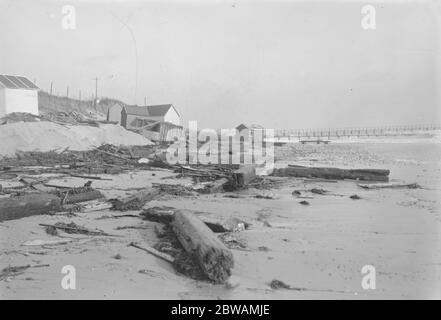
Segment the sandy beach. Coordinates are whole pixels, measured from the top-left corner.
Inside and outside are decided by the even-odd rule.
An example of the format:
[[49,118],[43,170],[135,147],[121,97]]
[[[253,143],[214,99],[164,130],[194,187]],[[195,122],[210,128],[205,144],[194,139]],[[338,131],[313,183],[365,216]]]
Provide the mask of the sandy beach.
[[[153,246],[158,240],[154,229],[158,223],[143,220],[135,216],[116,217],[122,213],[108,210],[76,213],[75,217],[63,214],[35,216],[0,223],[0,268],[21,265],[35,265],[19,275],[0,281],[0,298],[7,299],[297,299],[441,299],[441,217],[440,213],[441,177],[440,165],[441,145],[437,143],[415,144],[365,143],[360,144],[299,145],[293,144],[276,148],[276,165],[287,163],[305,165],[374,168],[387,168],[391,170],[391,182],[419,183],[420,189],[364,189],[359,187],[356,181],[339,181],[301,178],[265,177],[265,186],[252,187],[234,193],[196,194],[184,196],[164,195],[148,203],[144,208],[162,205],[202,211],[217,219],[232,217],[240,218],[250,225],[247,230],[233,233],[228,244],[236,262],[227,285],[215,285],[205,281],[194,280],[176,272],[169,263],[128,245],[130,241]],[[112,180],[94,181],[93,186],[109,198],[131,194],[135,190],[155,183],[192,184],[189,178],[176,178],[167,169],[139,171],[117,175],[101,175]],[[96,228],[117,236],[112,237],[75,235],[61,233],[51,237],[39,223],[53,224],[60,221]],[[61,285],[63,275],[61,271],[66,264],[76,267],[76,290],[64,290]],[[364,265],[374,265],[376,273],[376,289],[364,290],[361,285],[363,275],[361,271]],[[82,185],[86,180],[72,177],[60,177],[55,175],[50,183],[72,186]],[[292,289],[272,289],[269,282],[276,279],[290,285]],[[32,240],[67,240],[61,244],[30,245]],[[323,195],[310,192],[311,188],[326,190]],[[292,193],[296,190],[301,192],[301,199]],[[137,215],[140,211],[130,211],[123,213]],[[349,198],[356,193],[361,199]],[[305,199],[310,205],[299,204]]]

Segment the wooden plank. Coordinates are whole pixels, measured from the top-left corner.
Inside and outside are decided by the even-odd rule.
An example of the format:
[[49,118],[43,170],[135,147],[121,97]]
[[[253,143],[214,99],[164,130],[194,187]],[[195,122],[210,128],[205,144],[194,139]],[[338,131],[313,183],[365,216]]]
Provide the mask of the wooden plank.
[[200,267],[207,277],[216,283],[223,283],[228,279],[231,274],[231,270],[234,265],[233,255],[207,226],[192,212],[188,210],[178,210],[175,214],[171,225],[173,230],[179,241],[185,250]]

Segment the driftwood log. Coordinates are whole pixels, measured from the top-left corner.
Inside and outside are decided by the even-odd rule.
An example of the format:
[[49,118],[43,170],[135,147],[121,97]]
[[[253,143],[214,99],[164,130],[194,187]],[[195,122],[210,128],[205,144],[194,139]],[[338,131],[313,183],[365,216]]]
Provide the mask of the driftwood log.
[[284,168],[274,169],[272,176],[295,177],[318,178],[341,180],[346,179],[372,181],[388,181],[390,171],[382,169],[343,169],[337,168],[315,167],[309,167],[289,165],[289,166]]
[[185,250],[200,267],[207,277],[216,283],[224,283],[231,274],[231,270],[234,265],[233,255],[216,236],[193,212],[186,210],[178,210],[174,215],[173,221],[171,223],[172,228],[179,241]]
[[44,193],[34,193],[26,195],[1,199],[0,200],[0,221],[11,220],[35,215],[46,214],[59,211],[61,210],[61,199],[55,195]]

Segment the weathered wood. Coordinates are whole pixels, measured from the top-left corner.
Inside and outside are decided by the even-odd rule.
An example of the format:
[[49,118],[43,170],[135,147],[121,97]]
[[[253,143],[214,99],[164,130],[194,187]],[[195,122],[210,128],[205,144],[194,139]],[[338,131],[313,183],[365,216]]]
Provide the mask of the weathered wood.
[[224,283],[231,274],[231,270],[234,265],[233,255],[207,226],[192,212],[188,210],[178,210],[175,214],[171,225],[174,232],[182,246],[189,255],[201,268],[207,277],[216,283]]
[[224,186],[230,181],[226,178],[222,178],[209,183],[204,186],[203,188],[195,189],[198,193],[206,194],[210,194],[222,192],[224,191]]
[[256,172],[256,166],[254,165],[246,165],[241,167],[233,172],[228,183],[229,184],[224,184],[224,189],[228,191],[233,190],[244,188],[245,186],[251,182],[257,177]]
[[19,219],[25,217],[56,212],[61,210],[61,199],[55,195],[44,193],[33,193],[26,195],[1,199],[0,200],[0,221]]
[[140,210],[147,202],[152,200],[159,195],[160,191],[155,188],[151,188],[144,190],[140,191],[135,194],[125,198],[121,199],[116,199],[110,200],[113,204],[112,209],[121,211],[136,210]]
[[347,179],[371,181],[388,181],[390,171],[382,169],[342,169],[338,168],[316,167],[307,167],[301,166],[289,165],[288,167],[275,169],[272,175],[275,176],[300,177],[313,178],[317,178],[341,180]]
[[72,194],[68,192],[67,196],[66,196],[64,201],[63,199],[63,204],[71,204],[83,202],[100,199],[104,197],[102,193],[96,190],[91,190],[86,192],[80,193],[76,193]]
[[173,207],[164,206],[158,207],[160,206],[157,206],[149,208],[143,210],[140,214],[143,218],[145,220],[167,224],[171,223],[174,217],[174,215],[177,210],[177,209]]

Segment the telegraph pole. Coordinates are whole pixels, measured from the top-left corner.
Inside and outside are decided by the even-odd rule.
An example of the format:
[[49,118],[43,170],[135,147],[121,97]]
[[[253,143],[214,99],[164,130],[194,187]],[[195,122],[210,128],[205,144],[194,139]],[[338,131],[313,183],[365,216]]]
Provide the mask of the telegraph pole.
[[97,77],[96,77],[92,80],[95,80],[95,104],[97,103],[98,99],[98,80],[101,80]]
[[50,95],[52,95],[53,86],[53,82],[51,80],[50,91]]

